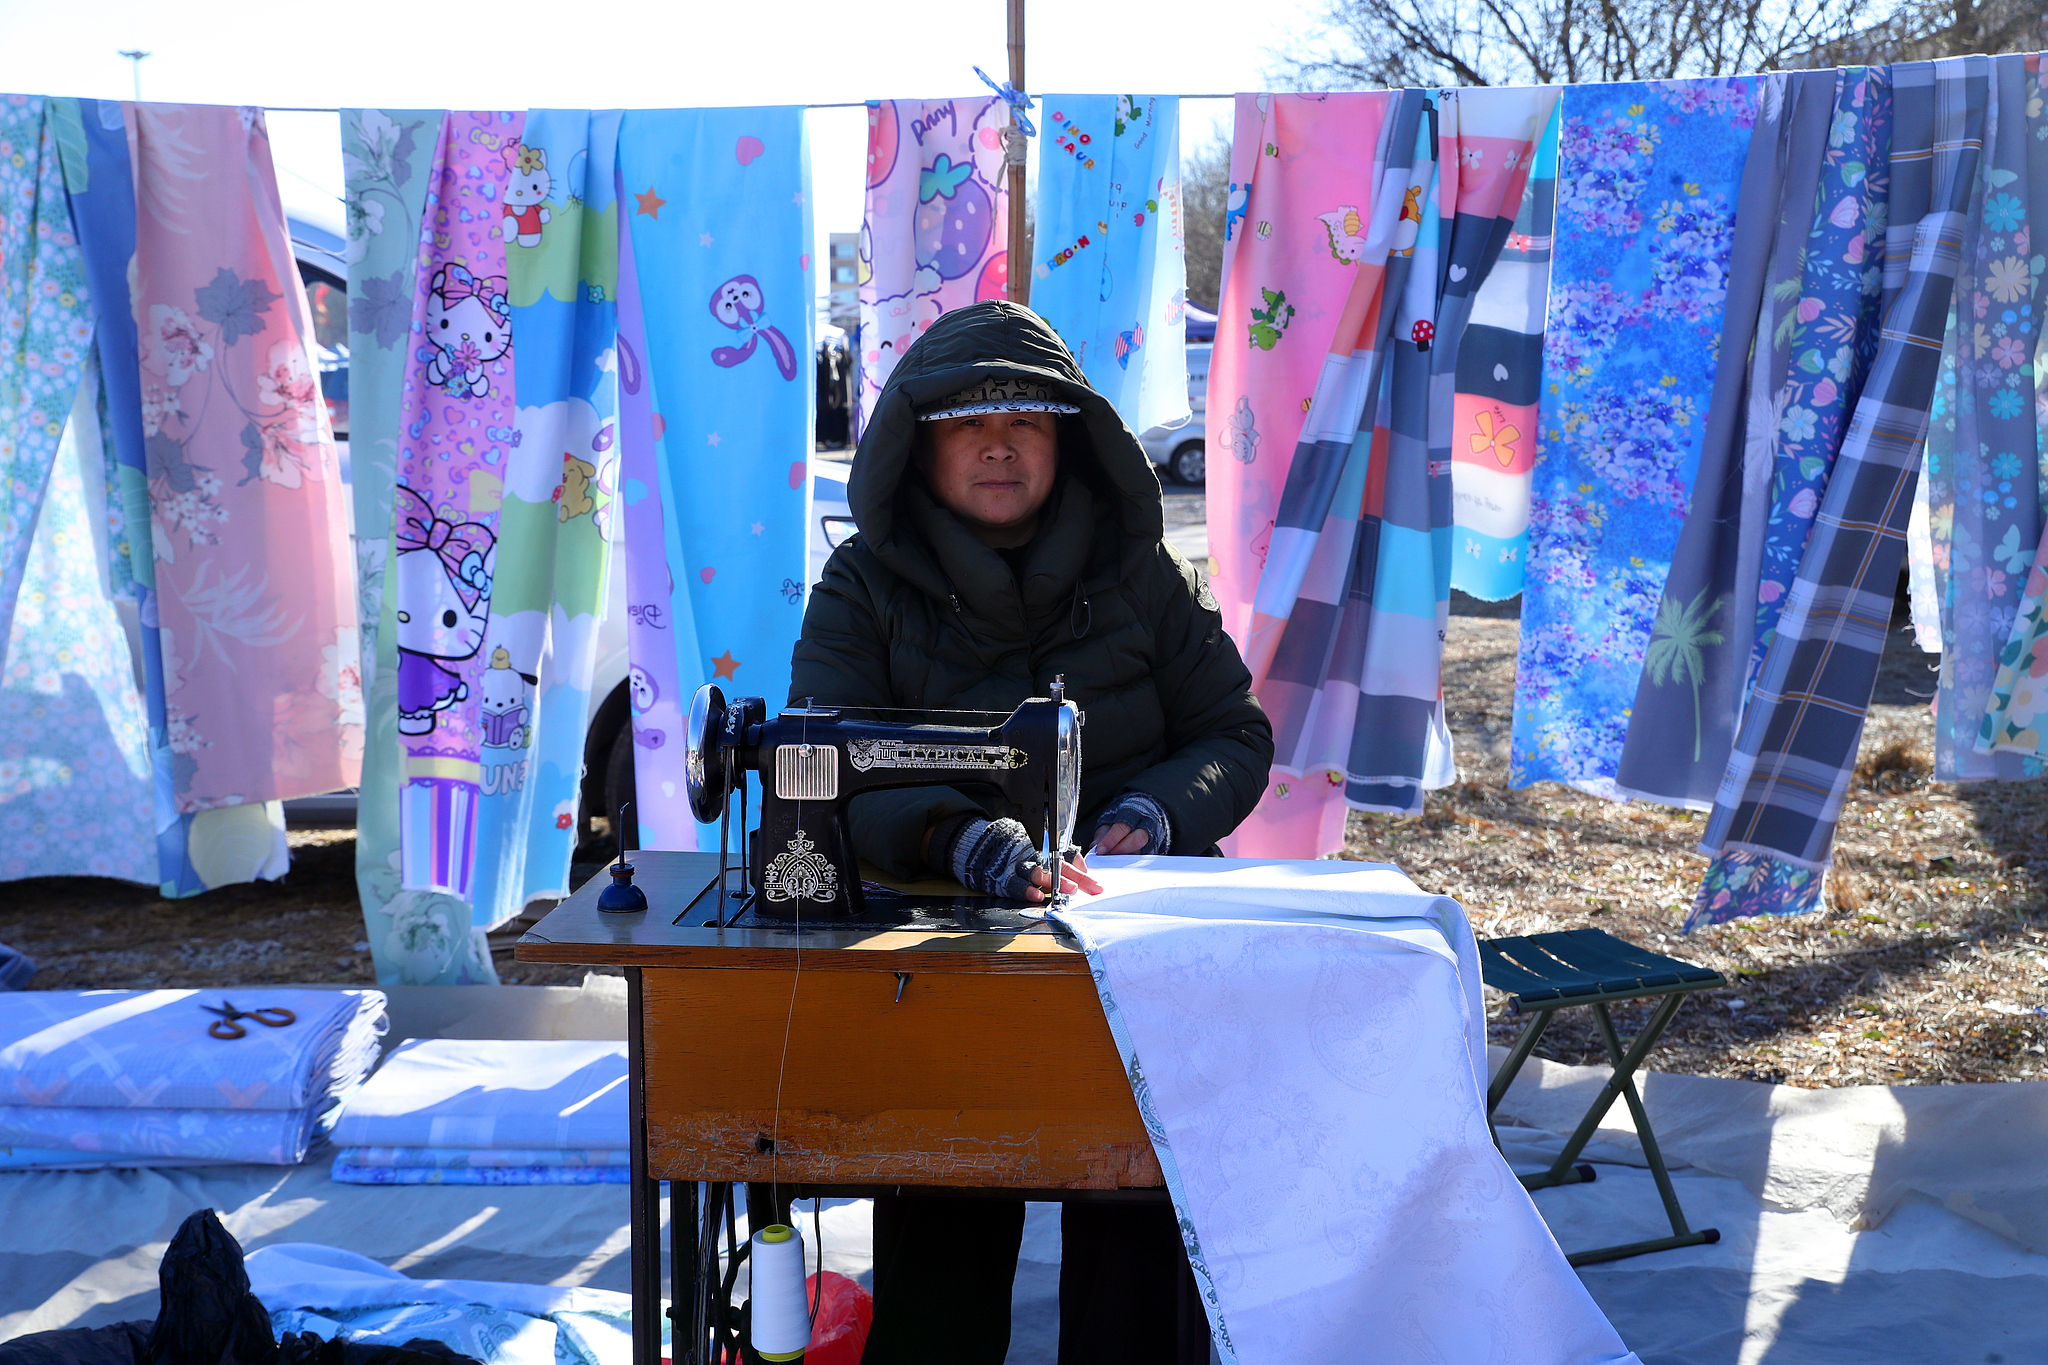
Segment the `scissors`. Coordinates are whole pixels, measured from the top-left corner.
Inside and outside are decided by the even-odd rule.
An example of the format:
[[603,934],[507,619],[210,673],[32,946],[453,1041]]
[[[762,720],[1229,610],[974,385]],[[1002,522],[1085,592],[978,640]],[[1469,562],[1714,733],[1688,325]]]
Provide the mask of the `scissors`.
[[268,1027],[285,1027],[295,1022],[296,1017],[293,1012],[282,1007],[267,1007],[252,1011],[242,1011],[224,998],[220,1007],[201,1005],[205,1011],[222,1016],[208,1026],[208,1035],[225,1041],[246,1037],[247,1031],[237,1020],[252,1019]]

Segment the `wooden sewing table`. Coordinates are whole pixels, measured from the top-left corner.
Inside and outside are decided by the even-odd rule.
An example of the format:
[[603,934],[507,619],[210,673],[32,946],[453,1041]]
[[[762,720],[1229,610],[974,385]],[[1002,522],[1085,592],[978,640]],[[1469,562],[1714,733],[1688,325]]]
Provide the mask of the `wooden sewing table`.
[[607,915],[595,907],[608,875],[594,877],[517,942],[518,961],[620,966],[627,976],[630,1073],[632,1285],[635,1365],[659,1365],[661,1273],[659,1181],[671,1181],[671,1301],[678,1306],[676,1365],[698,1365],[681,1305],[700,1303],[697,1182],[777,1182],[786,1195],[870,1196],[904,1187],[1042,1199],[1163,1199],[1163,1177],[1130,1091],[1082,953],[1044,922],[1022,931],[932,928],[846,929],[828,925],[715,927],[717,854],[640,851],[631,855],[649,910]]

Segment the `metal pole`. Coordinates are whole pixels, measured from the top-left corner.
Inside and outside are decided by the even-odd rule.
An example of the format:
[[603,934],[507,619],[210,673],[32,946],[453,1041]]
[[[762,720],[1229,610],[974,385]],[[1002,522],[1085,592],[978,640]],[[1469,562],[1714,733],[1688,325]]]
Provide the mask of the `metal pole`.
[[140,104],[141,98],[139,74],[141,61],[151,55],[151,52],[142,50],[119,50],[119,55],[131,61],[133,76],[134,101]]
[[[1020,304],[1029,304],[1031,264],[1026,243],[1026,166],[1020,157],[1009,165],[1009,196],[1008,287],[1011,300]],[[1025,58],[1025,0],[1007,0],[1009,83],[1019,93],[1026,91]],[[1021,148],[1022,135],[1014,108],[1011,113],[1012,136]]]

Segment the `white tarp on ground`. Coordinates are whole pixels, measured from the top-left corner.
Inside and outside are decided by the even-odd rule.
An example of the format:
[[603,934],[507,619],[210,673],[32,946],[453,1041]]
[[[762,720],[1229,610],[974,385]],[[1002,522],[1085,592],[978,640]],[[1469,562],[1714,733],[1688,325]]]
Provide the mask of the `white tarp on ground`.
[[[1674,1173],[1692,1224],[1719,1228],[1722,1242],[1586,1269],[1581,1277],[1625,1341],[1649,1365],[1880,1365],[2048,1360],[2048,1259],[1960,1215],[1995,1208],[2039,1151],[2041,1084],[1805,1090],[1653,1074],[1643,1080],[1666,1155],[1695,1164]],[[0,1174],[0,1340],[33,1330],[155,1316],[157,1263],[181,1220],[211,1205],[247,1248],[308,1241],[346,1248],[410,1275],[626,1290],[629,1240],[625,1188],[388,1188],[335,1185],[322,1164],[287,1171],[242,1166],[205,1171]],[[484,987],[392,991],[393,1039],[445,1028],[472,1036],[622,1036],[623,982],[601,977],[591,989]],[[1668,1231],[1620,1105],[1587,1157],[1600,1167],[1597,1183],[1538,1192],[1535,1202],[1566,1249],[1606,1245]],[[1011,1365],[1052,1365],[1056,1329],[1057,1210],[1032,1206],[1017,1285]],[[1530,1062],[1502,1111],[1561,1132],[1584,1110],[1573,1090],[1599,1084],[1600,1070]],[[864,1279],[870,1256],[865,1204],[826,1202],[823,1235],[826,1268]],[[1556,1149],[1554,1135],[1507,1129],[1510,1160],[1528,1170]],[[1902,1193],[1881,1204],[1871,1180],[1852,1204],[1856,1170],[1890,1172]],[[1881,1207],[1888,1215],[1874,1228],[1853,1225]],[[1906,1119],[1874,1121],[1887,1105]],[[818,1241],[806,1208],[805,1236]]]

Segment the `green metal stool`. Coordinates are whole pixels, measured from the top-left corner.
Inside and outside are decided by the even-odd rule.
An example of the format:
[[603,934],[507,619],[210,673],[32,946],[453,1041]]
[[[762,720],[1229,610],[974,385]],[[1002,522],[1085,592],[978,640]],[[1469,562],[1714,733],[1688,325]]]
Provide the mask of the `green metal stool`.
[[[1690,1230],[1632,1077],[1689,993],[1726,984],[1723,976],[1713,970],[1648,951],[1596,929],[1578,930],[1479,941],[1484,983],[1511,995],[1514,1012],[1534,1015],[1487,1089],[1488,1121],[1559,1008],[1591,1006],[1614,1071],[1547,1172],[1518,1177],[1529,1190],[1593,1181],[1595,1168],[1576,1160],[1617,1097],[1625,1099],[1672,1228],[1673,1235],[1570,1254],[1567,1261],[1574,1267],[1617,1260],[1651,1252],[1719,1241],[1718,1229]],[[1624,1049],[1608,1009],[1611,1002],[1664,997],[1632,1042]]]

